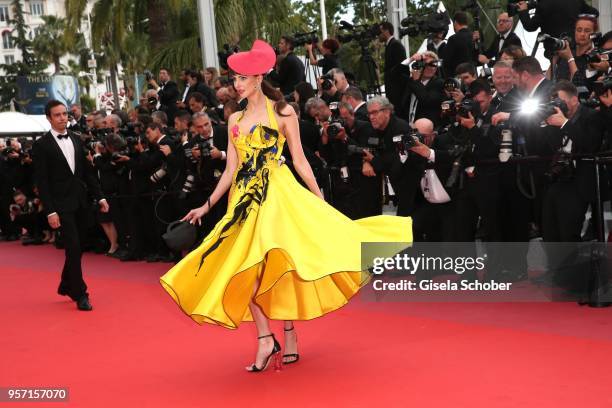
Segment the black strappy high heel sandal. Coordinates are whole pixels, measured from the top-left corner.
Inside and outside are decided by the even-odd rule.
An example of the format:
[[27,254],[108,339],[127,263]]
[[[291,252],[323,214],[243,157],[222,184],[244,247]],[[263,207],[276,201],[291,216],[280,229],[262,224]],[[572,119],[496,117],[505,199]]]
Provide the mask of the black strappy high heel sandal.
[[[297,353],[292,353],[290,354],[284,354],[282,357],[283,364],[290,364],[295,363],[299,361],[299,354]],[[289,332],[294,330],[295,326],[293,326],[289,329],[284,329],[285,332]],[[285,358],[289,358],[292,360],[287,361],[286,362]],[[296,346],[297,344],[297,335],[296,337]]]
[[255,362],[247,371],[252,372],[260,372],[266,370],[270,362],[271,357],[274,362],[274,366],[276,371],[280,371],[282,368],[282,360],[280,356],[281,346],[275,338],[274,333],[258,337],[258,340],[263,338],[272,337],[274,343],[273,348],[271,352],[266,359],[262,368],[257,367]]

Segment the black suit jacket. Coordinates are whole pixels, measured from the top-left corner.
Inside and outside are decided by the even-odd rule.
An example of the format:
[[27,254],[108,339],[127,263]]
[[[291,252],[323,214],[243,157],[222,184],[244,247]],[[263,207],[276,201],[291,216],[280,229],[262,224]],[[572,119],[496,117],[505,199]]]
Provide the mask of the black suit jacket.
[[397,113],[403,118],[408,120],[411,97],[414,93],[418,101],[415,116],[415,121],[422,118],[426,118],[432,121],[437,128],[442,122],[441,113],[441,105],[443,101],[447,99],[444,92],[444,79],[434,77],[425,85],[420,81],[416,81],[411,78],[407,79],[400,112]]
[[103,199],[99,184],[94,173],[93,168],[86,158],[81,141],[74,133],[67,131],[74,147],[75,159],[75,170],[73,174],[68,163],[54,137],[48,132],[33,144],[33,161],[35,168],[35,179],[46,214],[68,212],[72,212],[88,206],[88,190],[98,200]]
[[[488,49],[486,50],[484,54],[487,58],[492,59],[498,60],[500,53],[499,46],[501,38],[500,36],[496,36]],[[514,45],[522,47],[521,41],[517,35],[512,31],[503,42],[502,49],[506,48],[509,46]]]
[[187,94],[185,99],[185,103],[188,104],[190,96],[195,92],[199,92],[204,96],[205,100],[205,105],[210,108],[215,107],[219,105],[218,99],[217,99],[213,89],[203,83],[199,82],[194,85],[190,87]]
[[368,113],[367,109],[367,105],[368,104],[364,103],[356,110],[355,109],[354,115],[356,120],[367,122],[370,122]]
[[399,66],[406,58],[406,51],[403,45],[399,40],[392,38],[390,42],[386,45],[385,50],[384,62],[385,88],[386,95],[392,104],[398,106],[401,100],[401,95],[404,89],[404,81],[400,74]]
[[463,28],[449,38],[447,44],[442,52],[443,66],[445,77],[454,77],[456,68],[459,64],[466,62],[474,62],[473,58],[474,54],[474,48],[472,38],[472,32],[467,28]]
[[174,81],[168,81],[158,91],[158,95],[160,104],[160,110],[166,113],[168,117],[168,123],[171,127],[174,122],[174,116],[177,110],[176,103],[180,98],[181,95],[179,91],[178,86]]

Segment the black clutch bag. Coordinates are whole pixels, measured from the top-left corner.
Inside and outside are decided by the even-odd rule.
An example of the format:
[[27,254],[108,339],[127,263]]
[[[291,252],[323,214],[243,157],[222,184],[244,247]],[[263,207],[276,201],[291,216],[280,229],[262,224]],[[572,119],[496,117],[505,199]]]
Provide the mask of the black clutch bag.
[[179,252],[191,249],[197,238],[197,231],[195,225],[188,222],[174,221],[168,225],[167,230],[162,236],[168,248],[174,252]]

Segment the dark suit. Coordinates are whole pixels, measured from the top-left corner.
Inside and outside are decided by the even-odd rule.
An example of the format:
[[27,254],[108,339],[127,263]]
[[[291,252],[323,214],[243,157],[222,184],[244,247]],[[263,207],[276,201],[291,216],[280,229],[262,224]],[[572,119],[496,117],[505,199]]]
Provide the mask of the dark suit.
[[[500,42],[503,37],[501,34],[495,37],[489,48],[485,51],[484,55],[488,58],[498,60],[500,53]],[[507,37],[503,41],[501,50],[509,46],[514,45],[522,47],[521,41],[517,35],[513,32],[510,32]]]
[[402,164],[396,145],[393,141],[393,137],[401,134],[406,135],[411,132],[411,126],[404,120],[392,115],[385,130],[376,130],[377,136],[383,140],[382,144],[383,148],[380,154],[375,156],[371,163],[376,173],[383,173],[388,176],[391,184],[398,200],[397,215],[404,216],[411,215],[414,209],[416,191],[418,187],[418,183],[422,174],[421,170],[415,163],[413,154]]
[[417,102],[417,106],[414,118],[415,121],[422,118],[426,118],[430,120],[434,123],[434,127],[440,126],[442,121],[441,114],[441,105],[443,101],[447,99],[444,92],[444,81],[440,78],[433,77],[425,86],[421,81],[416,81],[411,78],[407,79],[401,107],[401,111],[396,112],[399,116],[407,120],[409,119],[411,96],[415,95]]
[[60,230],[63,238],[66,256],[59,288],[60,293],[69,295],[75,302],[87,293],[87,287],[83,279],[81,265],[81,234],[85,226],[86,210],[89,205],[88,192],[98,200],[102,199],[102,194],[91,165],[86,159],[81,142],[77,136],[70,132],[68,134],[74,148],[75,169],[73,173],[60,147],[50,132],[35,142],[33,146],[33,161],[35,168],[35,179],[44,208],[46,214],[58,213],[61,225]]
[[458,65],[467,62],[473,62],[474,50],[472,36],[472,32],[467,28],[463,28],[449,38],[447,44],[442,53],[444,75],[447,77],[454,77]]
[[367,105],[368,104],[364,103],[356,110],[354,112],[355,119],[358,120],[366,122],[370,122],[368,113],[367,109]]
[[385,89],[386,95],[389,100],[394,106],[399,107],[402,99],[402,93],[404,90],[404,81],[400,74],[398,67],[406,58],[406,51],[403,45],[399,40],[392,38],[385,47],[384,65],[385,85]]
[[174,122],[174,116],[177,110],[176,103],[179,99],[181,95],[178,88],[177,84],[173,81],[169,81],[164,84],[160,84],[160,87],[158,91],[158,95],[160,104],[160,110],[166,113],[168,117],[168,123],[171,127]]

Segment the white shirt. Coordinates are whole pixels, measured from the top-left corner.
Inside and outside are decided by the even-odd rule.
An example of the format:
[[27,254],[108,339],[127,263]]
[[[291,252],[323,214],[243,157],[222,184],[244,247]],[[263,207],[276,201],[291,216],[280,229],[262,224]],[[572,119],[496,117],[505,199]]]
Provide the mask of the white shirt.
[[184,91],[182,98],[182,100],[180,100],[184,103],[186,102],[185,99],[187,95],[188,91],[189,93],[190,86],[191,85],[187,84]]
[[72,141],[70,137],[59,139],[58,135],[60,135],[60,133],[53,129],[51,129],[51,133],[55,141],[58,145],[64,156],[73,174],[75,173],[75,148]]

